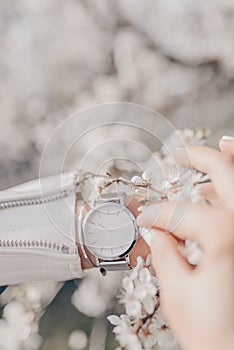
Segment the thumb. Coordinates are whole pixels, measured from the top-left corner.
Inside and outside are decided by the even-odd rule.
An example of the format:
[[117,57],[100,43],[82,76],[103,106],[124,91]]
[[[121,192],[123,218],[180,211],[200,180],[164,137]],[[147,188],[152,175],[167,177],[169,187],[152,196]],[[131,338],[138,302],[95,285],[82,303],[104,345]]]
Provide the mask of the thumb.
[[178,249],[178,242],[170,233],[163,231],[159,229],[152,229],[152,239],[151,244],[152,260],[153,266],[159,279],[161,290],[165,293],[169,292],[174,293],[176,286],[180,286],[184,279],[188,277],[191,270],[191,267],[186,260],[181,254]]

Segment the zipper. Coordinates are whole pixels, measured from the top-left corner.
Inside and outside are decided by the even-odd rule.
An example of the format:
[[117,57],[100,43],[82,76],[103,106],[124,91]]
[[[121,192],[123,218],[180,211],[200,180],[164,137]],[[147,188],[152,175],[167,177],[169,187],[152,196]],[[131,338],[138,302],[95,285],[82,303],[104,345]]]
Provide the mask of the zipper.
[[[65,254],[69,254],[69,247],[61,243],[52,242],[47,240],[37,240],[33,239],[21,240],[9,240],[3,239],[5,240],[0,240],[0,248],[30,248],[35,247],[45,249],[53,250]],[[21,199],[7,200],[0,203],[0,210],[5,209],[30,205],[37,205],[51,202],[65,198],[73,192],[70,190],[65,190],[58,193],[56,193],[42,197],[39,195],[32,197],[29,199]]]
[[50,249],[61,252],[64,254],[69,254],[69,247],[63,244],[49,241],[45,240],[19,240],[9,240],[3,239],[5,240],[0,240],[0,248],[19,248],[17,247],[28,248],[35,247],[45,249]]
[[[55,181],[53,181],[53,177],[51,177],[47,185],[47,189],[45,193],[41,194],[40,188],[30,191],[26,190],[25,192],[24,188],[15,188],[14,191],[7,190],[0,192],[0,210],[8,209],[18,207],[37,205],[52,202],[63,199],[74,193],[74,174],[75,173],[71,172],[63,175],[63,189],[57,186],[58,184],[58,180],[55,176]],[[68,254],[71,252],[71,248],[63,243],[56,242],[43,239],[0,239],[0,249],[15,248],[36,248],[46,250],[52,250],[64,254]]]
[[67,197],[72,192],[69,190],[65,190],[60,193],[44,196],[46,197],[41,197],[40,195],[33,197],[29,199],[22,199],[8,200],[1,202],[0,203],[0,209],[4,209],[16,207],[31,205],[36,205],[51,202]]

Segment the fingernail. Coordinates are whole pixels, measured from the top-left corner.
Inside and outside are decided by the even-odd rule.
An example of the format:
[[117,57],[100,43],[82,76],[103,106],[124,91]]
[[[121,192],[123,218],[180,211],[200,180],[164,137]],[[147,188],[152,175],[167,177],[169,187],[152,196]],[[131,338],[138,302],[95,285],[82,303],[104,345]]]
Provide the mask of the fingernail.
[[188,167],[190,166],[190,162],[187,151],[186,151],[185,147],[178,147],[174,150],[173,154],[174,158],[175,158],[176,162],[184,166],[188,166]]
[[234,137],[226,135],[222,136],[221,140],[225,142],[228,141],[234,141]]

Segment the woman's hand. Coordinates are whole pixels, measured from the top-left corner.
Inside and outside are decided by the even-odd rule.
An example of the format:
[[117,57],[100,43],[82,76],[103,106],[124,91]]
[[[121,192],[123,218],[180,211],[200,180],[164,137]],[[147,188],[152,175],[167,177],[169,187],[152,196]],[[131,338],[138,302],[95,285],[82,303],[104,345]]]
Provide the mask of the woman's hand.
[[[186,350],[230,350],[234,348],[234,164],[232,155],[234,155],[234,146],[225,143],[230,141],[220,141],[220,146],[223,153],[206,147],[187,147],[192,165],[199,170],[210,175],[214,192],[219,202],[219,206],[191,205],[186,212],[181,204],[168,203],[152,205],[146,208],[138,218],[138,224],[145,227],[152,228],[152,252],[153,264],[160,281],[161,291],[161,305],[182,347]],[[177,249],[179,240],[192,239],[199,243],[203,251],[201,262],[197,268],[193,269],[182,256]],[[177,212],[184,213],[178,225],[168,234],[168,224],[175,207]]]

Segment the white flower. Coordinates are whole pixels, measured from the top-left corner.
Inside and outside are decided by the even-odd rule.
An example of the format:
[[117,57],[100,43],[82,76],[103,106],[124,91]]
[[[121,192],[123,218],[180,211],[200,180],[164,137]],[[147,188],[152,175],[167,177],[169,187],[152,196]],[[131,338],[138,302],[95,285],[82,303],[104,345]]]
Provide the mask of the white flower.
[[126,314],[130,317],[141,318],[143,317],[142,306],[139,300],[135,299],[134,300],[134,296],[130,296],[128,300],[126,297],[125,308],[126,306]]
[[148,182],[150,182],[152,178],[152,172],[149,170],[147,170],[143,172],[142,175],[142,179]]
[[134,284],[130,277],[125,277],[123,280],[122,284],[123,290],[123,295],[120,301],[121,303],[125,304],[126,312],[126,314],[130,317],[134,317],[139,318],[143,317],[142,311],[142,307],[141,303],[136,297],[134,289]]
[[[149,332],[145,332],[145,330],[141,331],[143,332],[139,332],[139,336],[142,342],[145,349],[151,349],[156,345],[157,341],[157,334],[156,332],[153,334],[150,333]],[[149,333],[148,335],[147,333],[148,333]]]
[[19,350],[21,346],[21,340],[17,333],[15,333],[14,328],[11,327],[5,320],[1,319],[0,320],[0,349],[9,350]]
[[69,349],[74,350],[81,350],[85,348],[87,344],[88,340],[87,336],[85,332],[79,329],[77,329],[72,332],[69,337],[68,342]]
[[134,192],[135,192],[135,194],[141,195],[146,194],[146,188],[138,187],[140,188],[136,188]]
[[136,286],[135,291],[134,293],[136,298],[141,301],[145,312],[148,314],[152,314],[157,304],[157,300],[155,296],[156,296],[157,290],[156,286],[152,283],[152,277],[148,269],[149,268],[144,268],[140,271],[139,275],[139,279],[140,280],[136,281]]
[[185,244],[182,250],[183,255],[187,258],[188,262],[192,265],[198,265],[201,258],[202,250],[198,243],[194,241],[190,240],[186,240],[185,243]]
[[122,285],[123,289],[121,298],[120,302],[125,305],[126,313],[129,317],[138,319],[142,319],[145,315],[149,315],[153,313],[157,304],[158,306],[157,287],[155,282],[155,278],[152,277],[147,267],[144,266],[144,262],[142,258],[138,257],[136,266],[133,270],[131,274],[123,279]]
[[139,185],[143,183],[143,179],[139,176],[134,176],[131,178],[131,182],[136,185]]
[[101,190],[102,190],[106,183],[106,178],[97,176],[97,177],[94,178],[92,182],[94,183],[94,192],[90,195],[89,200],[97,198],[96,197],[98,192],[98,194],[99,194]]
[[131,332],[128,332],[124,333],[120,333],[117,337],[118,340],[121,346],[129,350],[143,350],[142,347],[141,343],[139,339],[135,333]]
[[107,180],[103,177],[100,177],[98,176],[94,178],[94,182],[96,186],[101,187],[103,187],[105,185],[106,181]]
[[151,265],[152,257],[151,253],[149,253],[146,258],[145,263],[146,266],[150,266]]
[[130,318],[123,314],[119,316],[113,315],[108,316],[107,318],[112,325],[117,326],[114,328],[114,332],[117,334],[124,330],[128,329],[128,328],[130,325]]
[[137,278],[140,270],[142,269],[144,265],[144,261],[141,256],[138,256],[137,259],[137,265],[133,268],[135,269],[132,269],[130,276],[129,276],[131,280],[133,280]]
[[114,315],[110,315],[112,316],[107,317],[111,324],[113,324],[115,327],[113,331],[116,335],[116,337],[122,347],[126,347],[129,350],[142,350],[141,343],[139,339],[132,328],[130,323],[130,319],[125,315],[121,315],[120,317]]
[[34,319],[34,313],[31,311],[27,311],[25,307],[20,302],[12,300],[11,302],[7,304],[4,308],[3,314],[4,318],[7,322],[14,330],[15,334],[18,334],[19,339],[24,340],[28,339],[27,338],[30,334]]
[[114,274],[107,274],[104,279],[97,269],[89,269],[89,271],[86,271],[86,275],[81,282],[78,288],[74,292],[71,299],[72,304],[81,312],[91,317],[97,317],[104,313],[112,304],[112,300],[121,284],[121,272],[117,272]]
[[[174,339],[168,324],[161,312],[159,305],[158,290],[158,281],[156,277],[152,276],[142,257],[138,257],[136,266],[129,276],[124,277],[122,283],[122,293],[120,302],[125,305],[126,315],[123,314],[119,317],[115,315],[108,316],[108,320],[115,326],[113,331],[116,335],[116,338],[122,347],[131,350],[151,350],[156,344],[159,345],[169,342]],[[147,256],[147,264],[149,264],[151,260],[151,256]]]
[[161,307],[160,306],[157,310],[157,313],[154,315],[156,316],[153,320],[152,324],[149,326],[149,330],[150,334],[154,335],[156,339],[157,344],[160,346],[165,344],[166,343],[170,342],[174,342],[174,336],[170,328],[168,323],[163,315]]

